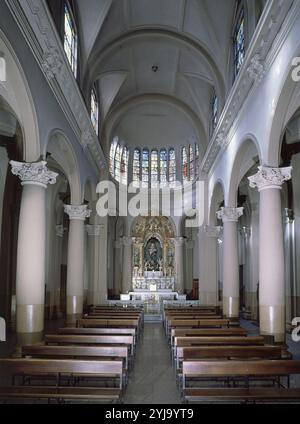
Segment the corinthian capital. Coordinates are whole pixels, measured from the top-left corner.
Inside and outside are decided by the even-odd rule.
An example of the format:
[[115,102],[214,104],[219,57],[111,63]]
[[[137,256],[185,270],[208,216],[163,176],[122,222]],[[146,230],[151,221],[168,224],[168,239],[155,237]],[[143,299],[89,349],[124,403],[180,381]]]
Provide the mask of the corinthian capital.
[[88,236],[95,237],[99,237],[101,233],[101,225],[86,225],[86,229]]
[[236,208],[226,207],[222,207],[220,211],[217,212],[217,216],[219,220],[220,219],[224,222],[237,222],[239,218],[243,215],[243,212],[244,208]]
[[250,184],[250,188],[256,188],[260,191],[271,188],[280,189],[282,188],[283,183],[291,179],[292,167],[280,168],[275,168],[263,166],[258,166],[258,173],[253,176],[248,177]]
[[183,246],[185,242],[185,238],[183,237],[176,237],[178,238],[174,238],[174,245],[177,247],[181,247]]
[[219,226],[205,226],[205,230],[207,237],[212,238],[216,238],[220,235],[221,231],[221,227]]
[[132,246],[133,242],[132,237],[123,237],[122,239],[123,245],[128,247]]
[[22,185],[38,185],[46,188],[48,184],[55,184],[58,174],[48,170],[46,161],[43,161],[31,163],[18,162],[14,161],[10,161],[12,168],[12,174],[19,177]]
[[89,210],[87,205],[65,205],[64,210],[65,213],[69,216],[70,220],[80,220],[84,221],[85,219],[90,217],[91,213],[91,210]]

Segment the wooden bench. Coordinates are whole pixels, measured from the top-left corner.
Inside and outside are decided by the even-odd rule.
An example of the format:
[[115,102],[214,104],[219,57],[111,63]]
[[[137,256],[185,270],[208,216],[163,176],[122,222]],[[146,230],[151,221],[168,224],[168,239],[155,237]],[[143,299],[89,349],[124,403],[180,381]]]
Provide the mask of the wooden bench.
[[230,325],[230,320],[228,319],[209,319],[193,320],[185,319],[187,320],[172,319],[170,321],[169,319],[166,327],[166,331],[168,340],[170,340],[171,334],[171,329],[174,328],[212,328],[214,327],[221,328],[225,326],[229,327]]
[[133,336],[125,335],[127,336],[111,335],[45,335],[45,344],[48,345],[50,344],[65,345],[69,344],[74,345],[105,345],[109,344],[113,346],[124,345],[128,346],[129,350],[129,353],[132,357],[134,354],[134,349]]
[[182,361],[192,360],[215,359],[231,360],[238,359],[252,360],[255,359],[282,359],[282,351],[280,346],[195,346],[193,347],[177,347],[176,364],[176,371],[180,370]]
[[[110,401],[115,402],[120,400],[123,388],[123,365],[122,361],[98,361],[76,360],[68,360],[62,359],[58,360],[50,359],[0,359],[0,369],[1,375],[24,376],[31,377],[43,375],[54,378],[57,386],[53,387],[40,386],[42,387],[18,386],[0,387],[0,399],[3,400],[21,398],[39,399],[76,400],[84,400],[91,399],[99,401]],[[63,387],[63,378],[66,377],[70,379],[73,375],[85,377],[89,376],[89,387]],[[117,382],[117,386],[110,389],[99,387],[90,387],[91,379],[98,381],[113,377]],[[77,381],[73,379],[73,385]]]
[[139,326],[139,321],[136,319],[109,319],[111,320],[103,319],[81,319],[77,321],[77,326],[80,327],[99,327],[116,328],[120,327],[131,328],[138,328]]
[[94,328],[84,327],[67,327],[63,328],[59,328],[58,330],[58,334],[81,335],[133,335],[134,345],[136,345],[137,332],[135,328],[106,328],[108,327],[103,328],[93,327]]
[[96,359],[101,358],[122,360],[126,371],[128,370],[128,348],[121,346],[60,346],[46,345],[42,346],[34,345],[32,346],[23,346],[21,352],[22,356],[25,357],[41,358],[54,359],[62,357],[69,359],[79,359],[92,358]]
[[[287,400],[300,400],[300,389],[290,389],[290,375],[300,374],[300,361],[286,360],[260,360],[256,361],[183,361],[182,366],[182,377],[183,387],[182,394],[185,402],[200,402],[206,400],[213,401],[217,399],[224,399],[227,393],[227,399],[241,401],[246,401],[250,399],[253,401],[279,399],[280,393],[284,393],[282,399]],[[221,379],[223,384],[232,380],[239,378],[239,382],[243,381],[245,387],[232,389],[228,387],[217,388],[201,387],[188,387],[189,381],[192,378],[195,383],[195,378],[199,379],[199,382],[204,379],[215,380]],[[251,379],[263,380],[269,377],[274,378],[277,383],[278,387],[264,388],[250,387]],[[281,377],[287,377],[287,382],[286,388],[282,384]]]
[[225,337],[234,336],[247,336],[248,334],[247,330],[240,328],[222,328],[218,329],[214,328],[208,329],[185,329],[171,328],[171,346],[174,346],[174,337],[190,337],[213,336],[221,336]]

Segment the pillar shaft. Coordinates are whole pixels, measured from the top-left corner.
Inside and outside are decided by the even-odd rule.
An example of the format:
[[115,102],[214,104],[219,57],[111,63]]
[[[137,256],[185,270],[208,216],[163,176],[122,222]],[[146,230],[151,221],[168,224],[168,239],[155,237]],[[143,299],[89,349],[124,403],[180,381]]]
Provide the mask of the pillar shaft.
[[83,311],[84,285],[84,262],[85,240],[85,231],[84,220],[90,216],[90,212],[87,208],[87,205],[81,205],[77,206],[69,205],[65,205],[65,211],[69,216],[70,220],[69,229],[67,271],[67,322],[74,322],[79,317],[80,317]]
[[179,294],[184,292],[184,243],[184,239],[183,237],[179,237],[174,240],[175,246],[175,266],[176,284],[176,288]]
[[227,207],[218,212],[218,218],[223,220],[223,240],[224,245],[223,252],[223,312],[224,316],[235,318],[239,316],[239,269],[238,250],[237,227],[237,222],[239,218],[243,213],[243,208],[231,208]]
[[260,214],[259,235],[259,301],[260,331],[262,335],[273,337],[276,342],[283,342],[285,339],[285,300],[284,255],[283,228],[281,202],[281,188],[284,182],[290,179],[292,168],[277,168],[259,167],[259,172],[254,176],[249,178],[251,188],[257,187],[260,193],[260,201],[259,216]]
[[122,293],[127,293],[131,290],[132,286],[132,238],[130,237],[124,237],[123,240],[123,263],[122,284]]
[[46,223],[46,190],[47,184],[55,184],[57,175],[46,168],[46,162],[30,163],[22,163],[11,161],[12,169],[12,173],[21,179],[23,188],[21,203],[19,222],[17,257],[16,287],[17,315],[16,329],[18,337],[18,341],[25,344],[41,340],[44,325],[45,280]]

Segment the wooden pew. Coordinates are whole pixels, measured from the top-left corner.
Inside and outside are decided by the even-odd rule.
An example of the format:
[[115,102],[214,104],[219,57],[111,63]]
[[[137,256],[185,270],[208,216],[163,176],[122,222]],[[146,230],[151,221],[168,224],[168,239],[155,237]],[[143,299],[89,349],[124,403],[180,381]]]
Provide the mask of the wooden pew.
[[36,345],[30,346],[23,346],[21,352],[23,357],[43,358],[52,359],[62,358],[69,359],[90,359],[92,358],[97,359],[101,358],[122,360],[124,365],[124,369],[127,373],[128,369],[128,350],[127,346],[62,346],[44,345],[40,346]]
[[230,320],[228,319],[210,319],[190,320],[188,319],[184,320],[174,319],[170,319],[167,324],[166,331],[168,340],[170,339],[171,335],[171,329],[174,328],[210,328],[215,327],[220,328],[225,326],[229,327],[230,325]]
[[[25,398],[36,399],[56,399],[60,401],[69,400],[84,400],[91,399],[99,401],[106,401],[119,402],[122,395],[123,385],[123,365],[122,361],[98,361],[54,359],[20,359],[0,359],[0,375],[25,376],[32,377],[44,375],[55,379],[56,387],[50,386],[33,387],[27,386],[13,386],[0,388],[0,399],[4,400]],[[85,377],[89,376],[89,386],[81,387],[63,387],[63,375],[70,379],[72,375]],[[118,382],[117,386],[111,389],[98,387],[90,387],[91,379],[95,379],[104,381],[113,377]]]
[[45,335],[45,344],[48,345],[50,344],[65,345],[69,344],[74,345],[107,345],[107,344],[115,346],[122,345],[128,346],[130,355],[134,357],[134,349],[133,336],[125,335],[127,336],[111,335]]
[[[300,374],[300,361],[288,360],[260,360],[256,361],[183,361],[182,366],[182,375],[183,387],[182,394],[185,402],[194,402],[222,400],[250,401],[277,400],[300,400],[300,389],[290,389],[290,375]],[[244,380],[245,387],[232,389],[227,387],[217,388],[206,388],[202,386],[190,388],[188,384],[191,377],[195,383],[195,378],[199,379],[199,383],[205,379],[219,381],[220,378],[222,382],[239,378],[239,381]],[[269,377],[275,378],[279,387],[249,387],[250,379],[263,380]],[[282,388],[282,377],[287,377],[287,388]]]
[[240,328],[222,328],[218,329],[214,328],[208,329],[199,328],[193,329],[185,329],[171,328],[171,346],[174,346],[174,337],[190,337],[213,336],[224,336],[222,337],[231,336],[247,336],[248,332],[244,328],[238,327]]
[[260,359],[282,359],[282,351],[280,346],[195,346],[193,347],[177,347],[176,370],[180,371],[182,361],[210,359],[211,360],[221,359],[226,360],[243,359],[247,360]]
[[58,330],[58,334],[73,335],[77,334],[78,335],[129,335],[133,336],[134,344],[135,347],[136,345],[137,332],[136,328],[106,328],[108,327],[103,328],[93,327],[94,328],[84,327],[76,327],[74,328],[70,327],[66,327],[64,328],[59,328]]
[[80,327],[109,327],[114,328],[118,327],[133,328],[138,328],[139,324],[138,320],[136,319],[99,319],[95,318],[91,319],[89,319],[84,318],[77,321],[77,326]]

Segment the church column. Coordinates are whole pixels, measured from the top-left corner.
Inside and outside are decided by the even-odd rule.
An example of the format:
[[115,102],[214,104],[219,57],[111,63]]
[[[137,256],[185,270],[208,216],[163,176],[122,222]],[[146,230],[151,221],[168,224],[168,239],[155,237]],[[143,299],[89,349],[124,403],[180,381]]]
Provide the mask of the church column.
[[80,317],[83,311],[84,283],[84,258],[85,236],[84,220],[90,216],[91,211],[87,209],[87,205],[65,205],[65,213],[69,216],[70,222],[69,228],[68,251],[67,280],[67,322],[74,323],[78,317]]
[[61,289],[60,285],[61,281],[61,272],[62,254],[63,240],[64,230],[63,225],[56,225],[56,236],[54,249],[53,266],[53,283],[54,289],[53,296],[53,300],[51,300],[52,312],[52,318],[54,319],[58,317],[61,317],[60,302]]
[[283,342],[285,339],[285,293],[284,260],[283,225],[282,215],[281,192],[283,183],[291,179],[292,168],[273,168],[264,166],[260,166],[257,174],[249,178],[251,188],[258,188],[260,195],[260,204],[259,215],[260,219],[259,230],[259,301],[260,331],[262,335],[274,338],[275,342]]
[[217,214],[219,219],[222,219],[223,223],[223,236],[224,240],[223,257],[223,314],[227,317],[234,318],[239,316],[239,264],[238,249],[237,226],[238,219],[243,215],[243,208],[238,208],[224,207]]
[[199,244],[200,249],[199,272],[199,300],[202,305],[210,305],[217,306],[218,302],[218,237],[220,233],[220,227],[214,227],[206,226],[203,231],[199,230],[199,237],[201,237]]
[[16,287],[17,317],[16,328],[19,344],[24,344],[33,343],[41,340],[44,327],[45,278],[46,223],[46,189],[48,184],[55,184],[56,180],[57,174],[48,170],[46,161],[34,163],[23,163],[11,161],[12,173],[20,178],[23,188],[20,212],[19,223],[17,257],[17,264]]
[[193,274],[194,262],[193,264],[194,247],[195,243],[194,240],[188,240],[185,247],[186,247],[185,251],[186,255],[185,254],[186,260],[186,279],[185,288],[188,294],[192,291],[193,285]]
[[185,239],[183,237],[179,237],[174,239],[175,249],[175,271],[176,285],[176,289],[180,294],[184,293],[184,263],[183,259],[184,249],[184,243]]
[[121,267],[121,257],[122,241],[118,240],[114,242],[114,293],[115,295],[119,295],[121,291],[121,271],[120,273]]
[[99,257],[99,245],[100,229],[100,225],[86,225],[86,229],[88,237],[87,246],[87,255],[89,271],[88,292],[88,303],[89,305],[93,304],[94,305],[98,304],[98,283],[99,275],[98,271]]
[[123,263],[122,284],[122,293],[129,293],[132,287],[132,244],[133,242],[131,237],[123,237]]

